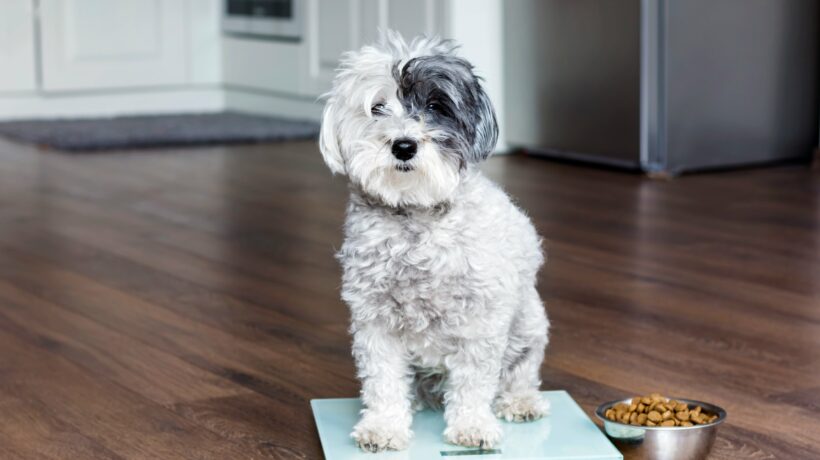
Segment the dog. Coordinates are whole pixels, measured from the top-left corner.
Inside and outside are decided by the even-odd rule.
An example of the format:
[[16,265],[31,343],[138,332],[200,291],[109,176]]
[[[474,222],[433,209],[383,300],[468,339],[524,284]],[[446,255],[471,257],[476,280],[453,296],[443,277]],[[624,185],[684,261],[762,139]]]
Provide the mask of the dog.
[[336,255],[343,269],[341,296],[350,309],[352,345],[364,408],[351,436],[362,450],[371,451],[406,449],[411,438],[412,412],[424,407],[444,407],[446,442],[489,449],[502,441],[500,418],[517,422],[537,419],[548,414],[549,404],[539,393],[541,365],[548,340],[549,323],[536,287],[536,275],[544,260],[541,241],[530,220],[499,187],[482,175],[477,166],[493,152],[499,135],[495,111],[470,63],[457,55],[453,41],[422,37],[406,42],[399,34],[387,31],[376,44],[343,55],[324,109],[319,144],[325,162],[332,172],[348,176],[350,193],[342,247]]

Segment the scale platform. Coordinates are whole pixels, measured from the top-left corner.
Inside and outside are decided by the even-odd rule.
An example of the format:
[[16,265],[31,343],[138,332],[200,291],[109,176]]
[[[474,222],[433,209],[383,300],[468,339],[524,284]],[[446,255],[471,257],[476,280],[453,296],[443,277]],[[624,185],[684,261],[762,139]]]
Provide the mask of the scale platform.
[[544,419],[527,423],[512,423],[502,422],[504,427],[504,439],[500,445],[493,449],[466,448],[445,443],[442,435],[445,425],[442,412],[427,410],[415,414],[413,424],[414,437],[406,451],[388,451],[376,453],[361,452],[349,435],[358,419],[361,405],[357,398],[343,399],[313,399],[311,403],[326,460],[406,460],[463,459],[572,460],[623,460],[621,454],[565,391],[549,391],[541,393],[551,401],[551,414]]

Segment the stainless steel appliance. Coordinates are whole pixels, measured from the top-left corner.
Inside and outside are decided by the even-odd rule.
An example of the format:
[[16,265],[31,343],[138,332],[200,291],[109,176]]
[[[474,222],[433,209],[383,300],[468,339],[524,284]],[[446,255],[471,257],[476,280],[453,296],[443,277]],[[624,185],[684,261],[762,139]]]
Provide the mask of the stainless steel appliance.
[[818,26],[820,2],[814,0],[518,0],[505,3],[505,79],[506,133],[508,142],[538,154],[640,169],[663,174],[755,164],[791,158],[808,158],[818,140],[818,89],[820,54]]
[[230,34],[250,35],[289,40],[300,40],[302,36],[304,17],[304,0],[224,0],[222,24],[223,31]]

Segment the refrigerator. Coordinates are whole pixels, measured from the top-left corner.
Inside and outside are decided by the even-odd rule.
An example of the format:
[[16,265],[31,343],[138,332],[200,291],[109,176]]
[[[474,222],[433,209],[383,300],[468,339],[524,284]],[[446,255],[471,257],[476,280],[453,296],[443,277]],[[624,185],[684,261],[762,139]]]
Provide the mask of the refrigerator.
[[818,83],[820,2],[816,0],[517,0],[504,2],[504,96],[507,144],[533,154],[639,170],[658,175],[676,175],[684,172],[745,166],[810,157],[818,140]]

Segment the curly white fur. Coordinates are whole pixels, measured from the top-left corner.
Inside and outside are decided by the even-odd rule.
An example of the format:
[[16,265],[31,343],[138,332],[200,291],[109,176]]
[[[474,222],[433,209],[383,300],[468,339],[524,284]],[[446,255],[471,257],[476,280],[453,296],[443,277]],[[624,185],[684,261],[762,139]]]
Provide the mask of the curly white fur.
[[[345,241],[337,256],[344,269],[342,296],[350,308],[354,355],[362,385],[361,396],[365,409],[351,436],[364,450],[403,449],[411,442],[412,411],[425,404],[436,407],[443,402],[447,427],[444,433],[446,441],[459,445],[490,447],[498,444],[503,434],[498,418],[514,421],[534,420],[548,413],[548,403],[539,396],[539,370],[547,340],[548,320],[535,287],[537,271],[543,262],[540,239],[529,219],[501,189],[482,175],[475,165],[492,151],[497,135],[495,114],[469,64],[456,56],[451,42],[422,38],[407,44],[396,33],[387,33],[379,44],[345,55],[325,109],[320,146],[330,170],[348,175],[352,189],[345,227]],[[401,137],[419,143],[414,158],[403,162],[391,153],[391,145]]]

